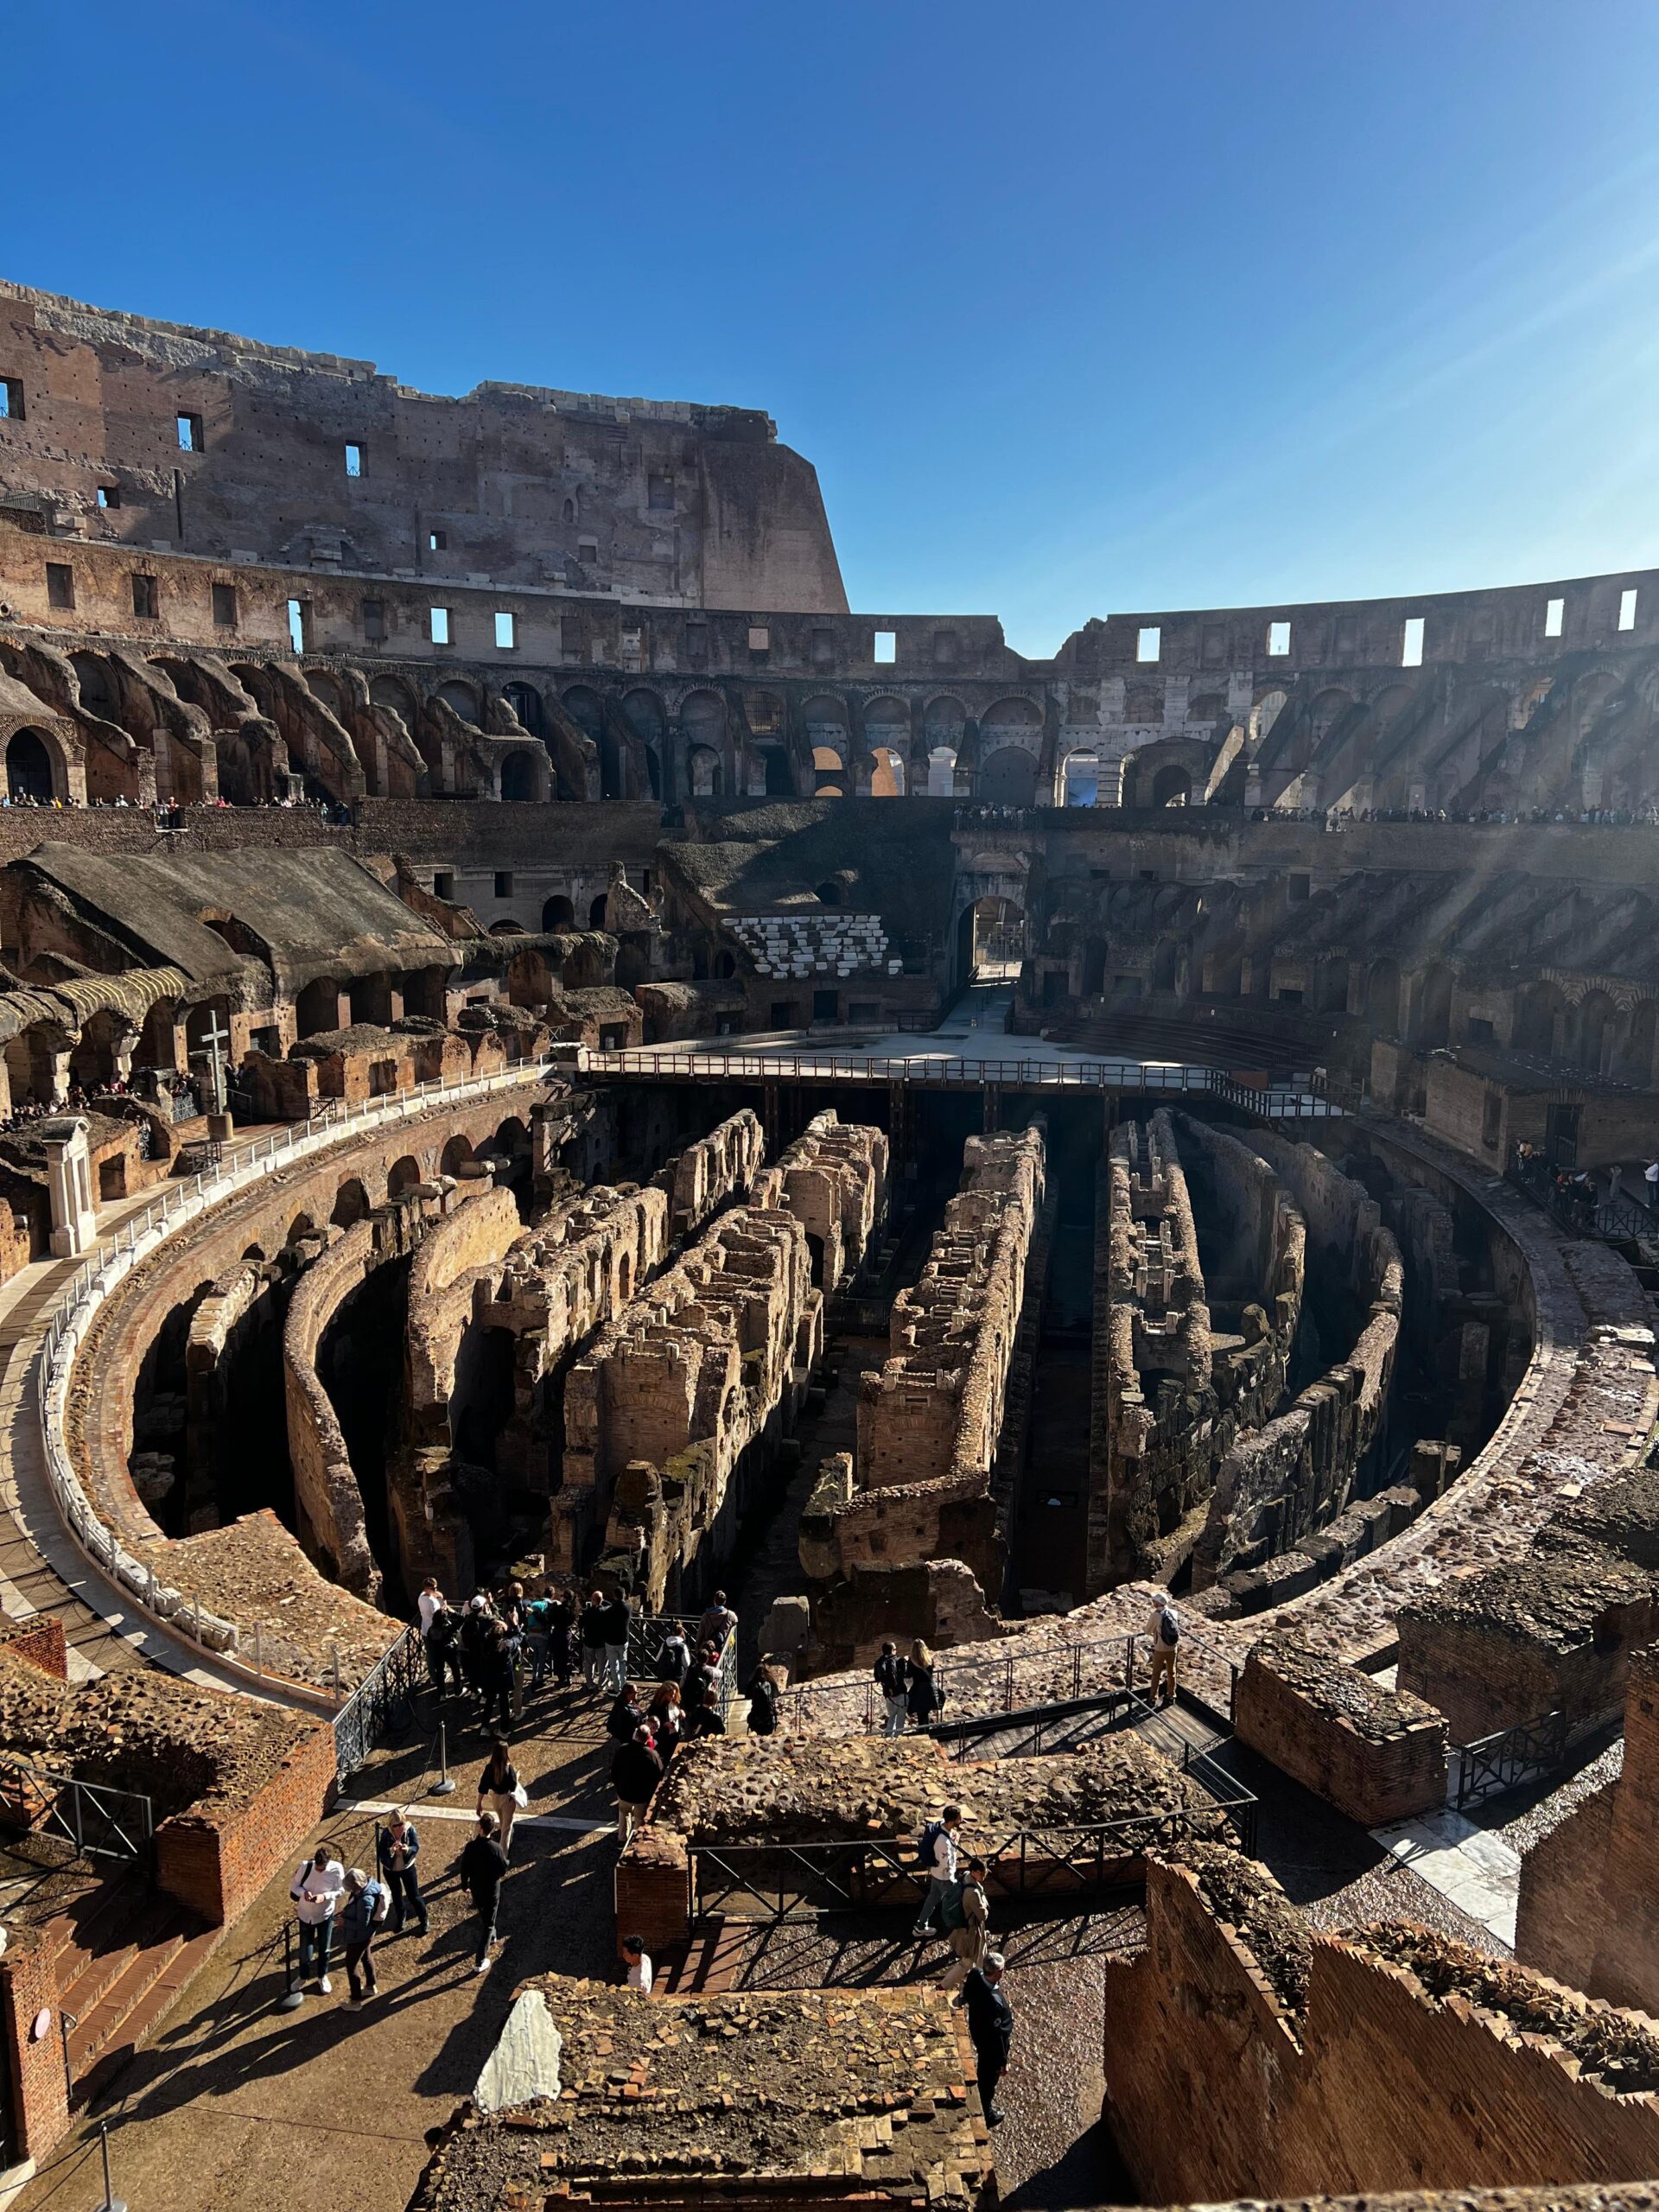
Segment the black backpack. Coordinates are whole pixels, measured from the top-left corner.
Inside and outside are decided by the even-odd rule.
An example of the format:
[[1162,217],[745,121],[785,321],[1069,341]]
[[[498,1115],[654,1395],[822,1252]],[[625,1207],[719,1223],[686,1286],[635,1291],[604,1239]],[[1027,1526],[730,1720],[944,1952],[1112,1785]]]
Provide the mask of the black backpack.
[[1180,1625],[1173,1611],[1166,1610],[1160,1615],[1159,1637],[1161,1647],[1172,1649],[1178,1645],[1180,1636]]
[[918,1840],[913,1863],[919,1868],[925,1869],[931,1874],[933,1870],[936,1847],[938,1839],[944,1832],[944,1823],[938,1819],[927,1823]]

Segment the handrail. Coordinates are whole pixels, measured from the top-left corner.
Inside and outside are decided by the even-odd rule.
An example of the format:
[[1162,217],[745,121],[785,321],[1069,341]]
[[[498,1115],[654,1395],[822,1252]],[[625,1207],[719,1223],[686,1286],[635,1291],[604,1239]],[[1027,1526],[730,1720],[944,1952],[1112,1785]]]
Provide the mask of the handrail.
[[1062,1061],[1014,1058],[974,1058],[941,1053],[697,1052],[632,1048],[607,1052],[585,1046],[576,1048],[575,1065],[590,1075],[693,1077],[715,1081],[813,1081],[950,1084],[989,1087],[1122,1092],[1137,1091],[1214,1096],[1266,1119],[1335,1118],[1341,1110],[1321,1095],[1317,1084],[1304,1089],[1245,1084],[1224,1071],[1187,1063],[1145,1063],[1136,1059]]
[[262,1662],[251,1666],[236,1656],[246,1633],[238,1623],[203,1610],[198,1599],[158,1582],[155,1571],[131,1554],[99,1516],[72,1464],[64,1438],[73,1362],[98,1311],[118,1283],[168,1239],[221,1201],[252,1187],[278,1169],[328,1149],[350,1135],[418,1117],[448,1102],[459,1105],[550,1077],[560,1071],[543,1058],[480,1076],[436,1079],[381,1098],[329,1103],[335,1110],[228,1149],[219,1161],[187,1183],[171,1185],[83,1260],[49,1309],[42,1337],[37,1376],[36,1406],[49,1488],[60,1516],[79,1548],[123,1599],[179,1639],[196,1644],[252,1691],[332,1713],[340,1700],[321,1686],[281,1676]]

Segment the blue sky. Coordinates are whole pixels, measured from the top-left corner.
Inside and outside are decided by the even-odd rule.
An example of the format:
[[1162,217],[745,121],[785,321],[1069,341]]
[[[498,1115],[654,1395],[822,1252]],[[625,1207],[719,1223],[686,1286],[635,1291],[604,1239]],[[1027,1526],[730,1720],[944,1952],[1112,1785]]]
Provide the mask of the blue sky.
[[373,359],[415,385],[461,391],[482,378],[766,406],[819,471],[853,606],[867,610],[998,613],[1021,650],[1046,654],[1090,613],[1467,588],[1659,563],[1659,7],[1638,0],[1046,0],[598,6],[163,0],[148,10],[86,1],[15,15],[5,40],[9,178],[0,274],[106,304]]

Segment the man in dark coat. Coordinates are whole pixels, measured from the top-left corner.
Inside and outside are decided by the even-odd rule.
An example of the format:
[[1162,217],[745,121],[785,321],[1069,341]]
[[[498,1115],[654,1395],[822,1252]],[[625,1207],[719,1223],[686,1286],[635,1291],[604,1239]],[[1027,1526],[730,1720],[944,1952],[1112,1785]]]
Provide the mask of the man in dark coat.
[[490,1948],[495,1939],[499,1891],[508,1868],[507,1857],[499,1840],[499,1824],[495,1814],[487,1810],[479,1815],[477,1832],[466,1846],[461,1856],[458,1870],[461,1883],[470,1893],[480,1920],[480,1933],[474,1971],[480,1974],[489,1970]]
[[664,1776],[664,1762],[653,1745],[650,1729],[643,1725],[637,1729],[631,1741],[621,1745],[612,1760],[611,1778],[618,1797],[617,1832],[620,1842],[626,1847],[631,1837],[635,1823],[644,1818],[652,1796]]
[[1014,2026],[1011,2004],[1000,1986],[1007,1963],[1000,1952],[988,1953],[982,1967],[972,1969],[966,1976],[958,2002],[967,2011],[969,2032],[977,2059],[977,2079],[985,2119],[991,2126],[1001,2125],[1007,2114],[995,2103],[995,2090],[1007,2063]]

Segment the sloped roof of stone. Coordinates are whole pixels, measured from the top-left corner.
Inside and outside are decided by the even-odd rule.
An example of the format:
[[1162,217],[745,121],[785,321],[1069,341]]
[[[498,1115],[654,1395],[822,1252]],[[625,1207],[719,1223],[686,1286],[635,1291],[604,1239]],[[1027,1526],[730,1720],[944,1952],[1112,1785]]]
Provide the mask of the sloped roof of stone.
[[347,978],[405,968],[454,966],[461,954],[451,940],[407,907],[353,857],[332,848],[270,849],[251,852],[105,855],[50,842],[36,848],[21,865],[58,888],[94,923],[150,961],[176,967],[194,983],[232,976],[247,966],[251,956],[236,951],[200,918],[206,912],[229,917],[262,946],[282,995],[290,996],[319,976]]
[[952,802],[917,798],[899,802],[888,799],[795,801],[729,814],[687,810],[696,841],[663,848],[661,861],[710,906],[731,915],[820,911],[817,887],[833,878],[842,891],[837,912],[879,913],[896,933],[912,937],[943,934],[950,921],[955,860]]

